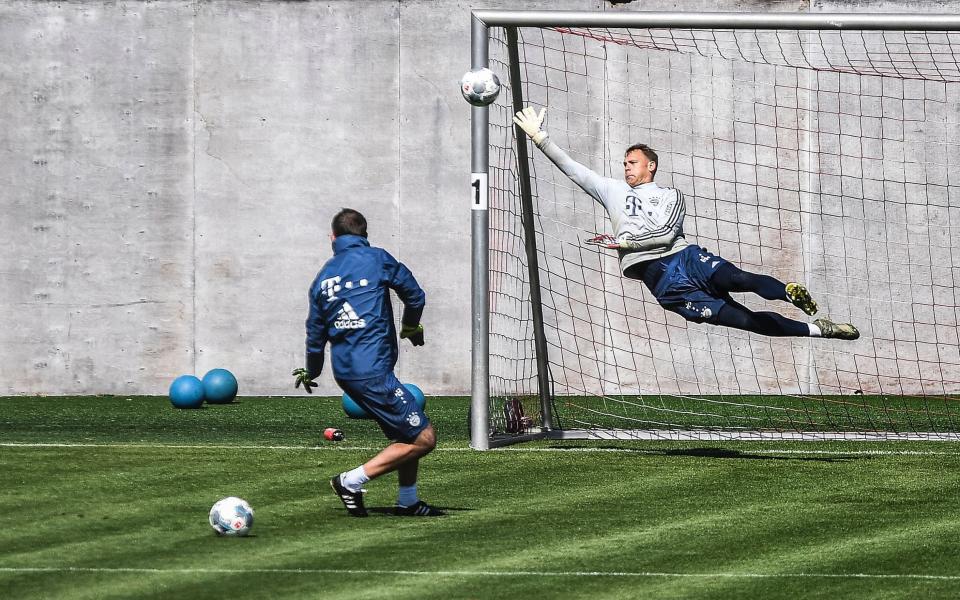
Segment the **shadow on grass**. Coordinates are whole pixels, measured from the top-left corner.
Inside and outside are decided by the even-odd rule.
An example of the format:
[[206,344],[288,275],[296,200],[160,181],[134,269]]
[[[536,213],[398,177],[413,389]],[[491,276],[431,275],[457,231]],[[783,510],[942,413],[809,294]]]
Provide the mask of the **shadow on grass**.
[[735,450],[719,448],[692,448],[688,449],[675,449],[651,450],[649,454],[658,454],[666,456],[686,456],[704,458],[731,459],[760,460],[789,461],[822,462],[831,463],[844,462],[871,457],[867,456],[840,455],[836,456],[805,456],[801,454],[795,455],[758,454]]
[[[833,463],[848,462],[854,460],[874,458],[868,455],[844,455],[840,454],[827,456],[805,455],[800,450],[795,454],[776,454],[775,451],[768,454],[751,453],[733,449],[710,447],[695,448],[643,449],[631,449],[613,445],[600,446],[591,444],[588,449],[604,451],[618,451],[627,454],[671,456],[683,456],[701,458],[755,460],[796,461]],[[558,450],[574,450],[577,446],[563,445],[550,446],[550,448]]]
[[[373,515],[386,516],[392,518],[407,520],[408,519],[434,519],[439,517],[400,517],[394,514],[394,506],[383,506],[381,507],[367,507],[368,512]],[[446,517],[454,516],[455,513],[472,511],[477,510],[472,508],[443,506],[433,505],[437,508],[446,512]]]

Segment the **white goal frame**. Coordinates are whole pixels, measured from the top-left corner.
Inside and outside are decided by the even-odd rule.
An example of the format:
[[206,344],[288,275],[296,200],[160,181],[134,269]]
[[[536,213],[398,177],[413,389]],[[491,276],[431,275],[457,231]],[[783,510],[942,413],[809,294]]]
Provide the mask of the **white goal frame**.
[[[470,432],[472,449],[485,450],[505,444],[538,439],[642,439],[677,440],[768,439],[763,432],[727,432],[711,430],[647,430],[561,429],[554,427],[548,367],[538,289],[536,255],[527,236],[527,257],[530,269],[534,340],[541,407],[541,426],[506,440],[493,439],[490,435],[490,351],[489,220],[488,216],[489,108],[473,106],[471,110],[471,129],[472,329],[472,367]],[[664,29],[675,28],[716,29],[915,31],[960,31],[960,15],[936,14],[829,14],[626,12],[524,11],[478,10],[471,13],[471,69],[488,67],[489,29],[503,27],[509,39],[515,40],[518,27],[591,27]],[[778,433],[774,439],[809,440],[851,439],[856,440],[960,440],[960,434],[936,433],[885,433],[881,437],[870,432]],[[525,142],[517,151],[519,160],[525,163],[527,150]]]

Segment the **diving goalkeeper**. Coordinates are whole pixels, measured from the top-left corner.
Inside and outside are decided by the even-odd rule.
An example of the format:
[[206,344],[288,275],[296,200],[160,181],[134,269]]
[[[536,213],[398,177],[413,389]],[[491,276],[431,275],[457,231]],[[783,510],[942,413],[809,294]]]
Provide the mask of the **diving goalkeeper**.
[[680,315],[689,321],[729,327],[769,336],[821,337],[854,340],[860,336],[853,324],[835,322],[822,317],[810,323],[789,319],[775,312],[750,310],[731,298],[730,293],[752,292],[768,300],[788,301],[810,316],[816,313],[817,305],[804,285],[794,282],[785,284],[770,276],[746,272],[725,259],[687,241],[683,232],[685,207],[682,193],[678,190],[658,186],[654,181],[658,159],[656,152],[645,144],[635,144],[624,151],[624,181],[603,177],[570,158],[541,127],[546,110],[528,107],[516,113],[513,121],[523,129],[537,147],[569,178],[604,207],[612,223],[615,236],[599,236],[588,242],[618,250],[622,275],[642,281],[664,308]]

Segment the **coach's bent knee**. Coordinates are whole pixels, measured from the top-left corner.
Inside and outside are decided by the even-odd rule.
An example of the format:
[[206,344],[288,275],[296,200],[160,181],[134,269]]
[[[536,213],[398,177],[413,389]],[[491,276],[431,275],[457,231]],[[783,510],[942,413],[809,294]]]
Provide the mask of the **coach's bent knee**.
[[426,454],[433,450],[436,446],[436,435],[432,423],[419,433],[417,437],[414,441],[414,445],[418,447],[422,454]]

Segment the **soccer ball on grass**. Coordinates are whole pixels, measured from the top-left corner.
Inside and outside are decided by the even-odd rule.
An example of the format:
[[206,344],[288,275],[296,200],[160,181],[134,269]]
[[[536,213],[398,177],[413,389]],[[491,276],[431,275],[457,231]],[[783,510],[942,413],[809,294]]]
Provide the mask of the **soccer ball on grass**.
[[478,106],[486,106],[494,102],[499,94],[501,87],[499,79],[494,72],[486,68],[471,70],[464,74],[461,80],[461,91],[464,97],[471,105]]
[[218,535],[237,536],[244,536],[248,534],[254,523],[254,509],[244,500],[237,497],[226,497],[216,502],[211,509],[209,515],[209,523]]

